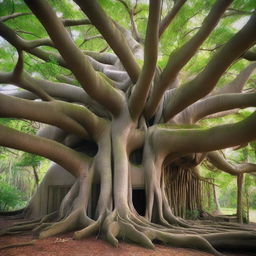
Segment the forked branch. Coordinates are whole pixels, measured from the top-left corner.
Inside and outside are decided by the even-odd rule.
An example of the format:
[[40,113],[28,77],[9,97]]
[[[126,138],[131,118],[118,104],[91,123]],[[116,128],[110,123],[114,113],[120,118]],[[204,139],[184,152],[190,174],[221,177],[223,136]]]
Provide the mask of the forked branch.
[[70,69],[73,73],[81,85],[89,95],[109,110],[115,115],[117,115],[122,105],[122,100],[121,94],[105,81],[104,81],[102,77],[97,74],[89,62],[87,58],[79,48],[77,48],[72,39],[60,20],[59,20],[54,11],[46,1],[42,0],[37,0],[32,2],[27,0],[25,2],[32,11],[35,14],[47,31],[53,42],[55,46],[58,50],[63,58],[67,63]]
[[218,23],[222,15],[226,9],[233,0],[221,1],[223,0],[217,0],[217,1],[204,21],[199,31],[186,43],[180,48],[172,54],[170,56],[166,67],[160,77],[159,81],[153,89],[148,102],[146,106],[146,116],[149,120],[155,112],[162,97],[166,89],[171,86],[171,85],[176,78],[179,72],[194,55],[199,47],[205,40]]
[[40,137],[20,132],[8,127],[6,127],[0,124],[0,145],[3,146],[16,149],[35,154],[45,157],[59,164],[60,165],[72,174],[78,178],[84,169],[88,168],[89,162],[90,164],[90,159],[83,159],[78,153],[71,149],[55,141]]
[[175,3],[173,7],[161,21],[159,28],[159,37],[161,37],[164,32],[170,24],[187,0],[177,0],[179,1],[175,1]]
[[205,68],[196,78],[189,82],[176,89],[175,93],[168,103],[165,109],[165,120],[168,120],[194,102],[203,97],[207,95],[215,86],[220,78],[227,69],[236,59],[240,57],[242,53],[255,44],[256,40],[256,35],[253,31],[255,30],[256,22],[256,12],[252,16],[248,22],[235,36],[231,38],[219,52],[210,60],[208,64]]
[[81,106],[65,102],[59,101],[46,102],[32,101],[13,97],[2,94],[0,94],[0,116],[5,117],[22,118],[30,120],[49,124],[54,125],[70,133],[76,134],[81,137],[85,137],[87,135],[87,131],[92,137],[97,137],[97,135],[105,124],[104,120],[98,117],[86,108]]
[[129,47],[121,33],[116,27],[113,22],[106,14],[99,4],[95,1],[87,0],[74,0],[80,7],[87,16],[102,35],[119,58],[134,84],[135,84],[139,76],[140,70],[139,66],[136,61]]
[[24,77],[24,73],[23,69],[24,63],[23,52],[20,50],[18,50],[18,60],[13,72],[7,73],[1,73],[0,71],[0,82],[3,83],[7,84],[9,83],[17,85],[21,88],[22,88],[31,92],[35,94],[40,98],[43,100],[48,101],[52,100],[51,96],[42,88],[37,86],[36,84],[32,83]]

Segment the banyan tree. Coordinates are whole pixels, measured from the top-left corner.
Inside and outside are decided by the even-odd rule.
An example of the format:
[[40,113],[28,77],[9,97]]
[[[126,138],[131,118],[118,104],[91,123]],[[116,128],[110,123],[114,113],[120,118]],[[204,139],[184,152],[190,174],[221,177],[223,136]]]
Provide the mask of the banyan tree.
[[[30,230],[40,238],[58,235],[65,232],[74,231],[74,239],[82,239],[97,234],[116,247],[119,240],[132,241],[149,248],[154,248],[153,242],[157,240],[173,246],[194,248],[207,251],[217,255],[222,255],[218,250],[227,249],[256,250],[256,232],[243,225],[216,223],[198,224],[183,218],[188,210],[198,210],[203,214],[201,186],[200,163],[208,161],[217,168],[241,178],[244,173],[254,172],[255,165],[248,163],[233,166],[218,150],[235,147],[243,147],[256,139],[256,113],[252,111],[256,104],[256,94],[252,86],[248,89],[248,81],[256,67],[256,54],[254,46],[256,41],[256,24],[255,1],[211,0],[207,1],[187,0],[152,0],[148,1],[108,0],[75,0],[71,1],[37,0],[12,1],[4,0],[0,2],[1,69],[0,117],[30,120],[44,124],[36,136],[0,124],[0,145],[39,155],[51,160],[57,164],[50,168],[45,178],[23,213],[24,217],[33,219],[9,228],[1,233],[11,233]],[[251,114],[236,122],[209,126],[200,122],[214,116],[236,113],[243,108],[250,108]],[[52,211],[38,209],[49,200],[46,195],[57,193],[49,184],[68,184],[57,208]],[[135,196],[145,197],[138,204]],[[136,183],[142,190],[136,194]],[[3,89],[14,85],[13,90]],[[199,64],[200,56],[205,57]]]

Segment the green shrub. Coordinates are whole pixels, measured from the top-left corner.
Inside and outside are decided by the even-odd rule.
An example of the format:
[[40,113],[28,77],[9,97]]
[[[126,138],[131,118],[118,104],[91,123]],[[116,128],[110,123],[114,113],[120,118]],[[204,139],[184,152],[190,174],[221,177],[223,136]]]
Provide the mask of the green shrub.
[[0,181],[0,211],[6,211],[15,210],[13,209],[21,208],[25,205],[24,196],[22,192],[18,190],[13,187],[2,181]]

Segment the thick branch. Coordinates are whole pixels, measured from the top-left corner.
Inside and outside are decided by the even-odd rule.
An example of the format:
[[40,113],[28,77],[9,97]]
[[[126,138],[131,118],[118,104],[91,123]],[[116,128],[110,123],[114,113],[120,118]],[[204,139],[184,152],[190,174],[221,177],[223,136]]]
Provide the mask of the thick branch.
[[33,2],[26,0],[25,2],[41,22],[47,31],[53,42],[60,53],[81,85],[91,97],[107,108],[110,112],[114,114],[118,114],[120,110],[122,104],[122,99],[121,94],[105,81],[96,73],[86,57],[80,49],[76,47],[69,34],[48,3],[43,0],[38,0]]
[[11,96],[13,96],[19,98],[33,100],[38,99],[38,96],[33,93],[30,92],[25,90],[7,90],[9,91],[4,91],[4,94]]
[[[30,91],[34,91],[28,86],[32,85],[38,90],[42,90],[51,96],[55,98],[59,98],[67,100],[67,101],[83,103],[83,104],[92,106],[97,105],[83,89],[79,87],[64,83],[59,83],[41,79],[34,78],[25,72],[22,75],[19,80],[14,79],[12,73],[4,73],[0,72],[0,83],[5,84],[12,84]],[[5,94],[16,96],[20,98],[34,99],[37,98],[34,94],[29,93],[25,91],[6,91]]]
[[161,127],[159,124],[158,128],[153,132],[153,141],[157,150],[159,150],[159,154],[163,154],[167,155],[173,153],[178,153],[207,152],[230,147],[243,144],[256,139],[255,127],[256,123],[256,112],[244,120],[237,123],[218,126],[207,129],[203,128],[197,128],[185,129],[176,127],[166,126]]
[[140,75],[137,83],[133,91],[129,101],[129,108],[131,115],[132,119],[137,119],[141,113],[144,107],[147,97],[148,93],[155,71],[156,64],[158,55],[158,31],[160,15],[161,5],[161,0],[150,0],[149,15],[146,35],[145,42],[144,59],[144,63],[142,71]]
[[72,174],[77,177],[78,177],[87,166],[89,161],[83,158],[76,152],[61,144],[51,140],[36,136],[23,133],[15,130],[11,128],[0,125],[0,145],[3,146],[12,148],[35,154],[45,157],[57,163],[67,170]]
[[190,106],[188,110],[190,112],[191,122],[194,123],[203,118],[207,116],[215,113],[233,109],[238,108],[255,107],[256,105],[256,93],[231,93],[229,94],[223,94],[210,97],[209,97]]
[[249,61],[256,61],[256,52],[250,51],[246,51],[241,57]]
[[7,117],[22,118],[49,124],[54,125],[68,132],[73,133],[77,135],[82,137],[86,136],[87,132],[93,137],[97,137],[98,133],[100,133],[101,127],[104,126],[105,122],[104,120],[99,118],[87,109],[84,107],[77,105],[59,101],[46,102],[32,101],[13,97],[2,94],[0,94],[0,117]]
[[0,23],[0,36],[1,36],[7,40],[7,41],[18,49],[23,50],[27,50],[40,46],[44,45],[47,46],[53,46],[52,42],[48,39],[44,39],[32,40],[31,41],[22,39],[22,38],[17,35],[14,30],[10,29],[8,26],[1,22]]
[[96,1],[86,0],[85,1],[79,0],[74,0],[80,7],[95,26],[103,36],[113,50],[119,58],[134,84],[135,84],[139,76],[140,70],[139,66],[136,61],[129,47],[123,37],[121,33],[115,26],[111,19],[106,15],[104,11],[101,7]]
[[185,3],[188,0],[180,0],[176,1],[173,7],[168,13],[161,21],[159,28],[159,37],[161,37],[164,32],[170,24],[177,14],[181,8]]
[[241,92],[246,83],[251,75],[255,71],[256,67],[256,62],[254,62],[246,67],[245,69],[240,72],[234,80],[225,86],[219,89],[215,89],[211,94],[212,95],[228,93],[236,93]]
[[103,63],[103,64],[107,64],[114,65],[115,63],[118,59],[116,55],[112,53],[102,52],[104,53],[89,51],[85,51],[85,54],[91,57],[97,61]]
[[180,87],[176,90],[173,96],[168,104],[165,109],[165,120],[169,120],[171,118],[179,112],[194,102],[208,94],[214,87],[222,75],[231,64],[235,60],[247,49],[251,47],[255,43],[256,39],[256,35],[254,32],[256,24],[256,12],[244,27],[232,38],[228,41],[225,45],[210,61],[206,67],[196,78]]
[[228,173],[232,175],[237,175],[243,173],[249,173],[256,172],[256,165],[251,163],[245,163],[237,165],[230,164],[223,156],[223,155],[218,152],[218,151],[215,151],[207,153],[207,157],[210,162],[216,167],[220,170]]
[[194,55],[200,46],[208,36],[218,23],[221,17],[225,10],[232,1],[233,0],[221,1],[223,0],[218,0],[212,8],[210,12],[204,21],[199,31],[186,43],[179,49],[173,53],[170,57],[167,65],[160,77],[159,81],[155,87],[154,87],[146,107],[146,115],[148,119],[154,114],[159,103],[165,91],[172,83],[175,79],[178,73]]

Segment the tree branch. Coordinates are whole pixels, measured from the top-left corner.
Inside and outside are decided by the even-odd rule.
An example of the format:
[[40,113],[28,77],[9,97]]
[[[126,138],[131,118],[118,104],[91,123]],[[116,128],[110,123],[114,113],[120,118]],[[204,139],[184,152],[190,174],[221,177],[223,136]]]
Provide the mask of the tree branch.
[[154,146],[158,153],[166,156],[173,153],[186,153],[207,152],[230,147],[243,144],[256,139],[255,127],[256,123],[256,112],[247,118],[242,121],[232,124],[222,125],[206,129],[207,128],[193,128],[193,127],[185,129],[185,128],[174,127],[166,125],[159,125],[152,129],[152,142]]
[[13,97],[2,94],[0,94],[0,100],[1,98],[0,107],[1,105],[0,112],[0,117],[17,118],[22,118],[49,124],[54,125],[67,131],[71,133],[74,133],[80,136],[85,136],[85,129],[71,119],[64,115],[57,107],[56,102],[43,102],[26,100]]
[[32,2],[28,0],[24,0],[28,6],[37,17],[45,28],[61,55],[81,85],[91,97],[107,108],[110,112],[117,116],[123,103],[123,99],[120,93],[116,90],[109,84],[105,81],[96,73],[86,57],[74,43],[63,25],[47,2],[43,0],[37,0]]
[[[97,103],[93,101],[90,97],[82,88],[65,83],[59,83],[41,79],[37,79],[32,77],[28,73],[24,72],[20,79],[18,80],[13,79],[12,73],[0,73],[0,83],[5,84],[12,84],[30,91],[30,89],[27,84],[32,85],[37,88],[41,89],[51,96],[51,97],[64,99],[68,101],[82,103],[86,105],[91,106],[97,105]],[[32,94],[25,91],[17,91],[15,92],[11,91],[10,93],[5,91],[4,94],[11,94],[15,96],[23,98],[23,96],[28,99],[35,99],[38,97],[34,94]]]
[[186,43],[179,49],[172,54],[170,56],[166,67],[162,73],[158,82],[154,87],[147,103],[145,112],[147,119],[151,118],[155,112],[162,97],[165,91],[172,83],[175,79],[178,73],[194,55],[199,47],[205,40],[218,23],[222,15],[232,0],[223,1],[221,0],[217,0],[207,17],[205,19],[199,31]]
[[252,12],[239,10],[232,8],[228,8],[227,12],[223,15],[223,18],[230,17],[228,16],[240,15],[244,15],[249,16],[247,15],[252,15]]
[[190,106],[188,111],[189,111],[192,124],[193,123],[195,123],[201,119],[207,116],[215,113],[224,111],[238,108],[240,109],[248,107],[255,107],[256,105],[256,93],[231,93],[227,94],[222,94],[214,96],[208,97]]
[[206,67],[196,78],[189,82],[176,89],[175,93],[165,108],[165,120],[169,120],[171,118],[179,112],[184,109],[192,103],[208,94],[214,87],[222,75],[231,64],[235,60],[245,51],[249,48],[255,43],[256,39],[256,34],[252,32],[255,30],[256,20],[256,13],[254,13],[248,22],[235,36],[231,38],[219,52],[211,59]]
[[136,41],[140,42],[141,40],[141,38],[140,38],[136,23],[134,19],[134,17],[137,13],[138,14],[135,10],[136,10],[137,4],[136,2],[134,7],[129,7],[127,3],[123,0],[116,0],[119,2],[124,6],[130,18],[132,28],[132,32],[133,36],[136,40]]
[[79,105],[69,103],[60,101],[44,102],[26,100],[13,97],[2,94],[0,94],[0,116],[3,117],[22,118],[49,124],[54,125],[70,133],[73,133],[77,135],[82,137],[86,136],[87,132],[94,138],[96,138],[102,127],[105,125],[106,121],[98,117],[86,108]]
[[0,36],[1,36],[7,40],[7,41],[18,49],[21,50],[29,50],[33,48],[35,48],[39,46],[52,46],[53,48],[53,43],[48,39],[42,39],[34,40],[28,41],[30,40],[25,40],[18,36],[15,31],[10,28],[6,25],[4,23],[0,22]]
[[214,95],[228,93],[237,93],[241,92],[244,86],[248,80],[251,75],[252,75],[256,68],[256,62],[254,62],[241,71],[234,80],[225,86],[219,89],[219,88],[214,89],[212,93],[209,95]]
[[129,47],[123,37],[120,31],[116,28],[111,19],[106,15],[104,11],[101,7],[96,1],[87,0],[81,1],[83,0],[73,0],[77,3],[93,24],[99,31],[119,58],[134,84],[136,82],[139,76],[140,70],[139,66],[136,61]]
[[92,25],[90,21],[91,20],[85,19],[74,20],[68,19],[63,19],[61,20],[63,24],[63,25],[68,27],[69,26],[73,26],[88,25]]
[[148,93],[155,71],[156,64],[158,55],[158,32],[160,16],[161,4],[161,0],[151,0],[150,2],[148,23],[147,28],[145,42],[144,59],[144,63],[142,71],[140,75],[137,83],[133,91],[129,100],[129,108],[132,119],[136,120],[141,113],[144,107],[147,97]]
[[15,13],[5,16],[0,17],[0,22],[4,22],[8,20],[13,19],[17,17],[28,15],[30,15],[33,13]]
[[0,71],[0,82],[3,83],[11,83],[17,85],[22,88],[28,90],[33,93],[40,97],[43,100],[49,101],[52,100],[52,99],[48,93],[43,89],[40,87],[35,86],[35,84],[30,82],[24,78],[23,73],[23,63],[24,65],[23,55],[22,51],[18,50],[18,53],[19,55],[17,63],[12,73],[1,73]]
[[168,13],[161,21],[159,28],[159,37],[161,37],[164,32],[171,23],[172,21],[175,17],[181,8],[185,3],[188,0],[179,0],[177,1],[176,1],[173,7]]
[[236,165],[234,165],[230,163],[217,151],[215,151],[207,153],[207,158],[211,163],[212,164],[220,170],[230,174],[232,175],[236,175],[236,176],[242,173],[249,173],[256,172],[256,165],[251,163],[244,163]]
[[[53,59],[55,60],[57,64],[65,68],[69,68],[68,67],[66,63],[62,57],[58,54],[54,52],[47,51],[40,49],[36,48],[32,48],[32,46],[34,47],[35,45],[40,46],[38,45],[43,44],[46,42],[50,42],[50,40],[48,39],[41,39],[32,41],[28,41],[23,39],[16,34],[16,32],[4,24],[0,22],[0,35],[18,50],[23,50],[47,62]],[[29,43],[32,42],[32,44]]]
[[87,168],[91,160],[89,159],[82,158],[80,154],[69,148],[57,142],[44,138],[20,132],[8,127],[6,127],[0,124],[0,145],[7,147],[16,149],[35,154],[45,157],[57,163],[67,170],[73,175],[77,177],[81,174],[84,169]]
[[118,59],[116,55],[112,53],[102,52],[104,53],[89,51],[85,51],[84,53],[88,56],[92,57],[94,59],[99,62],[104,63],[102,64],[107,64],[114,65],[115,63]]
[[249,61],[256,61],[256,52],[252,51],[246,51],[241,57]]

